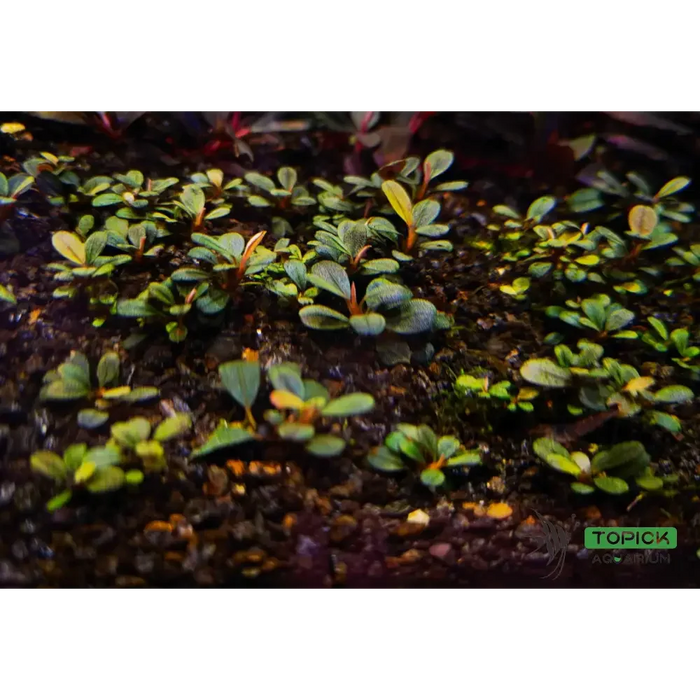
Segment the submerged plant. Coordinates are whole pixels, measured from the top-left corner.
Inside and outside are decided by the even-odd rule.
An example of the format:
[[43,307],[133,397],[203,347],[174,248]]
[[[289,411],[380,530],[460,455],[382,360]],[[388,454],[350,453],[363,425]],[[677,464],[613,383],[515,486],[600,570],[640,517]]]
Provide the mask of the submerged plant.
[[111,428],[111,437],[106,446],[112,446],[118,448],[123,462],[139,462],[142,468],[147,472],[161,471],[167,467],[163,443],[185,434],[193,426],[190,416],[185,413],[176,413],[163,419],[157,426],[153,427],[147,419],[142,417],[133,418],[128,421],[116,423]]
[[[273,387],[269,400],[275,408],[265,412],[264,417],[275,429],[278,436],[284,440],[302,443],[308,452],[320,457],[336,456],[344,450],[347,441],[338,435],[318,432],[324,420],[343,418],[368,412],[374,407],[374,397],[365,393],[353,393],[332,399],[327,389],[319,382],[302,378],[300,367],[293,363],[285,362],[269,367],[268,377]],[[261,386],[261,369],[258,360],[238,360],[219,365],[219,374],[224,387],[236,402],[244,408],[247,425],[222,421],[202,446],[193,452],[193,457],[200,457],[215,451],[260,438],[255,432],[257,424],[252,411]]]
[[389,180],[382,183],[382,190],[396,213],[405,223],[407,227],[407,235],[403,243],[402,252],[396,251],[392,253],[397,260],[410,260],[415,249],[426,250],[436,250],[450,252],[453,245],[447,241],[428,240],[421,242],[421,238],[432,239],[441,237],[448,233],[449,225],[434,223],[440,213],[441,206],[437,201],[429,199],[421,201],[414,205],[405,189],[398,182]]
[[8,178],[2,173],[0,173],[0,222],[8,217],[18,198],[25,192],[31,188],[34,182],[34,178],[28,175],[22,173],[14,175]]
[[277,172],[278,184],[268,177],[256,172],[250,172],[245,175],[245,181],[250,185],[265,193],[265,196],[254,194],[247,195],[247,200],[250,205],[256,207],[269,207],[277,205],[281,208],[296,207],[306,207],[315,205],[316,201],[309,193],[307,189],[297,185],[297,173],[292,167],[281,167]]
[[246,242],[241,234],[233,232],[214,237],[204,234],[192,233],[192,241],[198,245],[188,251],[188,257],[210,268],[196,267],[181,267],[171,275],[171,280],[178,284],[208,284],[206,291],[197,295],[196,305],[198,310],[207,315],[212,315],[223,311],[238,288],[245,280],[256,281],[256,277],[266,269],[276,258],[276,253],[260,245],[267,231],[261,231],[253,236]]
[[591,494],[597,489],[609,494],[616,495],[627,493],[629,489],[629,481],[633,480],[640,489],[650,492],[659,491],[664,487],[664,480],[654,474],[650,466],[651,459],[641,442],[635,441],[619,443],[607,449],[597,452],[592,459],[584,452],[570,452],[558,442],[549,438],[539,438],[533,442],[533,448],[538,457],[553,470],[575,477],[576,481],[571,483],[571,489],[578,494]]
[[376,336],[387,330],[400,334],[417,334],[450,325],[444,315],[439,315],[435,306],[426,300],[413,299],[413,294],[407,287],[381,278],[372,280],[367,287],[364,298],[358,302],[355,283],[351,283],[343,267],[333,261],[324,261],[314,265],[307,277],[314,286],[345,300],[349,316],[328,307],[314,303],[301,309],[299,314],[304,325],[317,330],[337,330],[350,327],[360,335]]
[[373,396],[366,393],[352,393],[331,399],[329,392],[323,385],[316,381],[302,378],[300,367],[293,363],[286,362],[269,367],[268,377],[273,387],[269,400],[275,408],[265,412],[265,419],[274,426],[279,437],[285,440],[303,443],[307,451],[319,457],[330,457],[339,455],[346,447],[346,440],[336,434],[319,434],[318,429],[324,419],[340,419],[366,413],[372,410],[375,404]]
[[502,406],[513,412],[519,410],[529,413],[535,409],[532,400],[539,395],[538,391],[529,387],[523,387],[513,392],[514,387],[510,381],[502,381],[492,384],[487,377],[478,377],[467,374],[462,374],[456,378],[454,387],[457,394],[466,397],[472,397],[481,401],[488,401],[490,405]]
[[[651,377],[641,375],[633,366],[621,363],[611,358],[605,358],[599,363],[603,348],[592,343],[578,357],[565,346],[558,346],[557,357],[559,364],[548,358],[526,360],[520,370],[521,376],[529,382],[542,387],[557,388],[573,387],[578,389],[578,400],[583,407],[596,412],[605,412],[614,407],[621,418],[633,417],[643,411],[645,419],[652,425],[657,425],[671,432],[679,432],[682,424],[675,415],[653,409],[657,405],[690,403],[694,397],[692,390],[682,385],[669,385],[655,392],[649,391],[656,381]],[[569,406],[570,412],[580,414],[583,409]],[[583,362],[582,355],[587,359]]]
[[479,450],[465,450],[457,437],[451,435],[437,436],[428,425],[414,425],[402,423],[396,426],[396,429],[387,436],[383,445],[373,448],[367,458],[371,466],[380,471],[390,473],[403,471],[413,464],[420,469],[420,478],[422,483],[432,489],[442,486],[446,478],[443,470],[456,469],[462,472],[469,472],[465,468],[481,464],[481,455]]
[[574,327],[590,329],[596,332],[599,338],[611,337],[625,339],[637,339],[637,333],[630,330],[622,330],[634,320],[635,314],[618,303],[613,303],[609,296],[604,294],[598,294],[579,302],[570,299],[566,303],[566,308],[557,306],[549,306],[546,310],[547,316],[558,319]]
[[94,447],[89,449],[85,443],[72,444],[64,451],[62,456],[54,452],[45,450],[34,452],[29,459],[32,470],[53,480],[62,490],[47,503],[46,510],[53,511],[66,505],[71,499],[75,490],[83,488],[93,494],[117,490],[128,484],[136,485],[143,480],[143,473],[138,470],[125,471],[119,465],[122,458],[120,450],[113,446]]
[[44,376],[41,398],[46,401],[74,401],[82,399],[94,400],[96,409],[82,409],[78,415],[78,423],[83,428],[95,428],[101,426],[109,419],[108,409],[113,405],[120,402],[135,403],[149,400],[159,396],[159,391],[156,387],[146,386],[134,388],[119,384],[121,371],[119,355],[112,351],[104,353],[97,364],[96,373],[97,382],[93,384],[88,358],[82,353],[74,351],[68,360]]

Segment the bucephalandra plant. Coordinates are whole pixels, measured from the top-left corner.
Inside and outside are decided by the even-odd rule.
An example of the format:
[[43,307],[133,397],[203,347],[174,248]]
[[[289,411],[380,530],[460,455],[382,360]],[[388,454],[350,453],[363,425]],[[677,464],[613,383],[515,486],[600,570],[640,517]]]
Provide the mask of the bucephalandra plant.
[[177,284],[208,284],[206,291],[197,295],[197,308],[203,313],[209,315],[221,313],[244,280],[251,282],[276,259],[276,253],[260,245],[267,232],[262,230],[246,241],[240,233],[232,232],[217,236],[193,233],[191,242],[199,244],[188,251],[188,257],[199,262],[200,267],[181,267],[172,274],[170,279]]
[[186,413],[176,413],[165,418],[155,427],[144,417],[139,417],[111,425],[111,436],[106,446],[118,449],[123,462],[138,462],[143,470],[147,472],[156,472],[161,471],[167,467],[163,443],[181,436],[191,429],[192,423],[191,417]]
[[155,322],[163,325],[171,341],[177,343],[183,342],[189,333],[184,320],[192,310],[194,304],[209,291],[209,282],[203,282],[194,287],[182,288],[169,279],[161,283],[153,281],[136,299],[121,299],[116,302],[114,312],[117,316],[139,319],[141,326]]
[[232,208],[227,203],[216,206],[207,212],[207,202],[204,191],[197,185],[192,184],[184,186],[179,196],[168,205],[158,206],[156,211],[150,217],[172,223],[176,222],[180,219],[188,220],[191,224],[191,229],[193,232],[202,230],[205,221],[215,220],[227,216]]
[[373,448],[367,458],[371,466],[380,471],[390,473],[405,471],[413,464],[420,469],[420,478],[422,483],[432,489],[442,486],[445,482],[444,470],[455,469],[462,472],[469,471],[465,468],[481,464],[481,454],[479,450],[465,450],[457,437],[450,435],[437,436],[428,425],[414,425],[401,423],[387,436],[383,445]]
[[323,385],[316,381],[302,378],[300,367],[293,363],[286,362],[270,366],[268,370],[268,377],[273,387],[270,397],[270,402],[275,408],[265,412],[265,420],[274,426],[279,437],[285,440],[304,443],[306,451],[320,457],[330,457],[339,455],[344,450],[346,443],[345,439],[335,434],[325,434],[317,432],[324,419],[335,420],[367,413],[374,408],[375,402],[373,397],[366,393],[351,393],[332,399],[328,391]]
[[644,492],[662,492],[666,483],[673,480],[656,476],[650,466],[651,460],[643,444],[637,441],[622,442],[595,453],[592,459],[583,451],[570,452],[558,442],[550,438],[539,438],[533,442],[533,448],[538,457],[553,470],[570,475],[576,479],[571,484],[571,490],[578,494],[587,495],[592,493],[597,489],[611,495],[626,494],[629,490],[629,483],[633,480],[637,487]]
[[[656,405],[668,405],[688,403],[695,399],[692,390],[682,385],[670,385],[653,392],[649,391],[655,383],[655,378],[640,375],[633,366],[621,363],[611,358],[604,358],[599,365],[600,356],[588,355],[589,362],[582,362],[565,346],[561,346],[558,356],[559,364],[548,358],[529,359],[521,365],[520,373],[525,380],[538,386],[561,389],[571,387],[578,389],[578,399],[581,405],[590,411],[603,412],[615,408],[620,418],[634,417],[644,410],[645,421],[674,433],[681,431],[681,423],[675,415],[654,409]],[[580,414],[582,409],[569,406],[570,412]],[[594,345],[587,350],[594,352]]]
[[503,204],[494,206],[493,213],[506,219],[503,223],[493,224],[490,228],[502,231],[506,240],[515,241],[519,240],[528,232],[532,230],[541,223],[546,216],[553,210],[557,203],[556,198],[549,196],[543,196],[532,202],[524,216],[514,208]]
[[551,318],[556,318],[576,328],[593,330],[597,333],[597,337],[602,338],[609,336],[613,338],[628,339],[637,339],[637,332],[629,330],[622,330],[634,320],[636,314],[618,303],[614,303],[607,294],[597,294],[580,302],[573,300],[567,300],[566,307],[550,306],[546,308],[546,314]]
[[270,207],[276,205],[284,209],[290,207],[306,207],[315,205],[316,201],[309,193],[307,189],[297,185],[297,173],[292,167],[280,167],[276,175],[278,183],[276,183],[270,178],[256,172],[249,172],[243,177],[248,184],[265,193],[265,197],[258,194],[251,194],[247,196],[247,201],[251,206],[260,207]]
[[74,351],[68,360],[44,375],[43,386],[40,396],[45,401],[73,401],[84,399],[95,401],[95,408],[81,410],[78,415],[78,423],[83,428],[95,428],[101,426],[109,419],[108,409],[116,403],[136,403],[156,398],[159,394],[157,387],[147,386],[132,388],[128,385],[119,385],[121,370],[119,354],[113,351],[104,352],[96,367],[96,384],[92,379],[89,361],[83,353]]
[[147,179],[141,171],[133,170],[123,174],[115,174],[113,182],[96,194],[92,201],[92,206],[97,208],[119,206],[115,213],[117,217],[127,219],[143,219],[152,213],[152,207],[156,204],[159,197],[167,190],[179,182],[178,178],[169,178],[158,180]]
[[8,217],[17,200],[20,196],[31,188],[34,183],[34,178],[21,172],[8,178],[2,173],[0,173],[0,222]]
[[183,435],[191,426],[191,419],[187,414],[177,413],[161,421],[154,429],[146,418],[136,418],[112,426],[111,438],[106,445],[89,448],[85,443],[72,444],[61,455],[44,449],[31,454],[30,463],[32,470],[50,478],[63,489],[47,503],[47,510],[53,511],[66,505],[72,498],[74,491],[83,488],[93,494],[117,490],[126,485],[138,485],[144,480],[144,472],[161,472],[167,465],[162,444],[167,441]]
[[377,241],[367,224],[366,220],[354,221],[347,219],[340,222],[337,227],[327,222],[317,222],[320,230],[316,232],[315,239],[309,242],[309,246],[313,248],[318,258],[329,259],[347,268],[349,274],[353,274],[358,271],[364,275],[392,274],[398,271],[399,265],[396,259],[384,258],[367,260],[366,257]]
[[337,263],[330,261],[322,261],[314,265],[307,277],[316,288],[326,291],[344,300],[347,306],[348,316],[328,307],[314,303],[301,309],[299,315],[305,326],[320,330],[337,330],[350,327],[360,335],[376,336],[387,330],[400,334],[412,334],[421,333],[449,325],[444,316],[439,316],[435,306],[428,301],[413,299],[413,294],[407,287],[381,278],[373,280],[368,284],[363,299],[358,301],[355,283],[351,283],[345,269]]
[[[454,387],[459,396],[470,397],[483,401],[488,401],[490,405],[502,406],[513,412],[519,410],[529,413],[535,409],[532,400],[539,395],[538,391],[529,387],[523,387],[518,389],[509,381],[502,381],[491,384],[488,377],[479,377],[464,373],[457,377]],[[515,394],[512,389],[516,389]]]
[[[270,402],[275,408],[264,412],[264,419],[273,426],[278,437],[284,440],[301,443],[309,453],[322,457],[338,456],[344,449],[347,441],[339,435],[319,432],[323,422],[363,414],[373,409],[375,401],[371,395],[364,393],[354,393],[332,398],[326,388],[317,381],[302,378],[300,366],[286,362],[270,366],[267,375],[274,390],[270,393]],[[230,424],[223,420],[202,446],[193,452],[193,457],[202,457],[218,450],[261,438],[256,432],[257,424],[252,411],[261,387],[261,368],[258,360],[239,360],[222,364],[219,368],[219,375],[224,387],[232,397],[245,411],[246,423]]]
[[449,232],[449,225],[434,223],[440,213],[441,206],[437,201],[429,199],[421,201],[414,205],[405,189],[398,182],[390,180],[382,183],[382,189],[392,207],[398,216],[403,220],[407,227],[407,234],[404,240],[401,252],[393,250],[392,254],[400,261],[411,259],[411,255],[417,248],[423,250],[437,250],[447,252],[452,251],[452,244],[447,241],[428,240],[421,242],[421,238],[433,239],[443,236]]

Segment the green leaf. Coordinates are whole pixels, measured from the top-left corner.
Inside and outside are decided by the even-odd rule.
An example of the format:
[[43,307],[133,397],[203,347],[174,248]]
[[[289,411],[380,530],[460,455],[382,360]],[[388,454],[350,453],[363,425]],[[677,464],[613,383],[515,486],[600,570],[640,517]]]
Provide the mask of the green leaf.
[[337,456],[343,452],[346,444],[345,440],[335,435],[315,435],[305,446],[306,451],[318,457],[332,457]]
[[399,456],[385,446],[380,446],[372,449],[368,455],[367,460],[372,467],[383,472],[397,472],[405,470],[406,466]]
[[373,410],[375,403],[374,399],[370,394],[364,393],[352,393],[330,401],[321,411],[322,416],[327,417],[340,417],[363,414]]
[[95,472],[97,467],[94,462],[83,462],[78,468],[75,472],[73,478],[75,484],[79,484],[88,481],[92,477]]
[[602,331],[606,325],[606,313],[605,306],[597,299],[590,298],[582,301],[581,306],[582,309],[586,315],[592,322],[595,325],[596,329]]
[[344,268],[336,262],[330,261],[322,261],[312,266],[311,271],[308,275],[308,279],[310,283],[319,288],[330,292],[344,299],[350,299],[351,295],[351,290],[350,281]]
[[297,442],[305,442],[314,437],[315,431],[314,426],[312,425],[301,423],[289,423],[285,422],[278,426],[277,430],[280,438]]
[[119,379],[120,367],[120,361],[119,356],[116,352],[110,351],[102,355],[97,367],[97,376],[99,385],[102,389],[114,383]]
[[155,387],[147,387],[137,387],[131,390],[129,393],[122,397],[122,400],[129,403],[136,403],[153,399],[159,396],[159,390]]
[[438,455],[447,459],[453,456],[460,448],[460,442],[458,438],[451,435],[439,437],[437,448]]
[[667,430],[672,433],[676,433],[680,431],[682,426],[679,419],[675,416],[664,412],[654,411],[647,411],[646,416],[652,425],[657,425]]
[[650,458],[645,449],[643,444],[637,441],[630,441],[617,444],[607,450],[598,452],[594,457],[591,463],[591,470],[592,474],[611,471],[623,472],[626,477],[641,473],[650,463]]
[[32,470],[42,474],[56,481],[61,481],[65,479],[67,471],[64,462],[59,455],[53,452],[44,450],[35,452],[30,456],[30,465]]
[[267,177],[255,172],[249,172],[243,177],[247,182],[252,185],[268,192],[276,188],[274,181]]
[[374,280],[368,285],[366,294],[364,298],[364,302],[370,309],[375,310],[382,306],[392,308],[412,299],[412,293],[409,288],[402,285],[389,282],[383,279]]
[[628,492],[629,488],[627,484],[623,479],[615,477],[598,477],[593,480],[597,488],[611,495],[619,495]]
[[201,188],[194,185],[186,185],[183,189],[183,191],[180,196],[180,202],[191,218],[196,218],[200,212],[205,208],[205,195]]
[[448,459],[446,464],[448,467],[465,466],[476,466],[482,463],[481,453],[475,449],[470,451],[463,451]]
[[53,381],[42,389],[41,396],[42,400],[74,400],[88,396],[90,392],[90,387],[84,383],[70,379]]
[[301,374],[301,370],[297,364],[289,362],[285,362],[273,365],[268,370],[268,377],[274,389],[277,390],[290,392],[302,400],[306,399],[304,382]]
[[622,328],[632,322],[635,316],[633,312],[627,309],[617,309],[608,315],[605,324],[605,331],[614,331]]
[[630,210],[628,217],[629,228],[632,233],[643,236],[649,236],[658,224],[658,216],[652,207],[641,205],[637,205]]
[[648,491],[655,491],[663,488],[664,484],[663,480],[661,478],[651,475],[639,477],[635,480],[636,484],[641,488]]
[[534,220],[538,222],[542,220],[546,214],[552,210],[556,204],[556,198],[550,196],[546,196],[538,199],[533,202],[528,209],[525,218],[528,220]]
[[349,318],[349,322],[354,331],[360,335],[371,336],[376,336],[381,334],[385,330],[386,322],[382,315],[375,313],[368,313],[361,315],[354,315]]
[[665,403],[687,403],[692,401],[694,397],[693,392],[687,387],[680,385],[674,385],[663,388],[654,394],[654,400]]
[[119,194],[111,193],[103,193],[105,194],[100,194],[93,198],[92,202],[92,206],[97,207],[109,206],[125,204],[122,198]]
[[137,417],[125,422],[116,423],[112,426],[111,431],[112,438],[118,443],[126,447],[133,448],[140,442],[147,440],[151,432],[151,426],[148,420],[142,417]]
[[280,167],[277,173],[278,180],[282,186],[282,188],[288,192],[292,191],[297,181],[297,173],[292,167]]
[[340,313],[327,307],[320,305],[314,304],[305,307],[299,311],[299,315],[305,326],[315,329],[322,330],[338,330],[348,327],[349,323],[348,319]]
[[92,493],[98,493],[116,490],[122,487],[125,481],[125,473],[121,468],[114,466],[108,466],[101,469],[98,469],[87,484],[87,489]]
[[433,329],[437,316],[437,309],[432,303],[421,299],[413,299],[398,306],[398,315],[386,319],[386,324],[387,328],[399,334],[412,334],[425,332]]
[[215,429],[210,435],[205,444],[191,453],[192,458],[198,458],[209,454],[218,450],[227,448],[250,441],[255,439],[255,435],[251,432],[239,427],[231,427],[224,425]]
[[691,181],[688,177],[677,177],[668,182],[656,193],[655,198],[656,200],[670,196],[680,191],[689,185]]
[[260,387],[260,365],[258,361],[250,361],[240,360],[222,364],[219,368],[220,378],[226,389],[241,406],[249,410],[255,401]]
[[443,485],[445,481],[445,474],[439,469],[424,469],[420,475],[420,479],[423,484],[429,488],[435,489]]
[[156,428],[152,436],[153,440],[160,442],[164,442],[180,436],[187,432],[191,428],[192,424],[191,418],[188,414],[180,412],[162,421]]
[[109,413],[93,409],[85,409],[78,412],[77,421],[79,426],[86,429],[93,429],[104,425],[109,419]]
[[137,469],[133,469],[127,471],[125,475],[125,482],[127,485],[134,486],[138,485],[144,481],[144,475],[142,471]]
[[427,199],[429,200],[424,200],[415,205],[412,210],[413,219],[415,228],[418,229],[421,227],[430,225],[438,217],[441,208],[439,203],[433,200]]
[[581,495],[588,495],[594,492],[596,490],[591,485],[578,482],[573,482],[570,487],[572,491]]
[[106,446],[92,448],[86,452],[83,458],[83,461],[94,462],[98,470],[99,469],[113,465],[118,464],[122,456],[119,447],[110,445]]
[[438,150],[429,154],[425,159],[423,168],[425,180],[428,182],[442,174],[451,167],[454,160],[454,154],[446,150]]
[[576,476],[578,476],[581,472],[580,466],[570,459],[560,454],[552,452],[546,456],[545,461],[549,466],[558,471]]
[[70,445],[64,452],[63,457],[63,461],[67,470],[70,472],[74,472],[82,463],[87,453],[87,445],[84,443]]
[[0,284],[0,300],[12,304],[16,304],[17,300],[13,293],[4,286]]
[[64,490],[49,500],[46,505],[46,509],[50,512],[53,512],[65,506],[71,499],[73,493],[69,490]]
[[535,359],[527,360],[522,366],[520,370],[521,376],[529,382],[539,386],[552,387],[564,387],[570,385],[572,378],[572,374],[569,369],[560,367],[551,360],[546,359]]

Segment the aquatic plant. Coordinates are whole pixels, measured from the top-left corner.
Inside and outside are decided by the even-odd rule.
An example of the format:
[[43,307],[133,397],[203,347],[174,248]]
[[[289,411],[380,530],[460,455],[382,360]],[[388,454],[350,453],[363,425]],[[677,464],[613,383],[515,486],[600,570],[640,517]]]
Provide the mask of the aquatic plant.
[[7,178],[3,173],[0,173],[0,222],[8,217],[19,197],[31,188],[34,182],[34,177],[20,173]]
[[[309,453],[319,457],[330,457],[339,455],[347,445],[345,439],[336,434],[318,432],[324,421],[364,414],[373,409],[375,401],[371,395],[364,393],[351,393],[332,399],[327,389],[317,381],[302,378],[300,367],[293,363],[285,362],[270,366],[267,375],[273,389],[270,395],[270,403],[275,407],[265,411],[264,418],[274,429],[277,436],[283,440],[301,443]],[[247,425],[221,422],[203,445],[193,452],[193,457],[201,457],[217,450],[262,438],[254,432],[258,426],[252,412],[261,384],[261,369],[258,360],[239,360],[222,364],[219,368],[219,375],[224,388],[240,406],[244,408]]]
[[[649,391],[655,383],[655,378],[640,375],[633,366],[621,363],[611,358],[605,358],[598,364],[602,353],[598,350],[601,346],[590,344],[585,350],[586,361],[582,361],[565,346],[558,346],[557,357],[559,364],[548,358],[526,360],[521,367],[520,374],[527,381],[538,386],[552,388],[564,388],[572,386],[579,389],[577,396],[581,405],[588,410],[602,412],[616,406],[620,418],[634,417],[642,411],[646,421],[672,432],[679,432],[682,424],[675,415],[653,409],[657,405],[671,405],[691,402],[694,397],[692,390],[682,385],[670,385],[653,392]],[[580,414],[583,409],[569,406],[570,412]]]
[[120,450],[115,446],[88,447],[85,443],[71,444],[60,456],[53,451],[43,450],[35,452],[30,456],[30,465],[32,470],[53,480],[62,490],[47,502],[46,509],[52,512],[68,504],[76,490],[84,489],[94,494],[117,490],[127,484],[135,485],[143,481],[143,473],[139,470],[125,470],[118,466],[122,458]]
[[345,439],[335,434],[319,434],[318,429],[324,419],[340,419],[366,413],[372,410],[375,404],[374,398],[370,394],[355,392],[332,399],[327,389],[317,381],[302,378],[300,367],[294,363],[286,362],[270,366],[268,373],[268,378],[273,387],[270,397],[270,402],[275,408],[265,412],[265,420],[274,426],[278,436],[284,440],[303,443],[307,452],[320,457],[330,457],[339,455],[347,445]]
[[151,214],[151,218],[158,219],[171,223],[181,220],[189,221],[193,232],[202,230],[205,222],[225,217],[230,213],[231,207],[225,204],[216,205],[207,212],[207,202],[204,191],[197,185],[191,184],[184,186],[177,199],[166,205],[158,206],[156,211]]
[[376,336],[387,330],[400,334],[412,334],[421,333],[449,325],[444,316],[439,314],[435,306],[426,300],[414,299],[411,290],[404,286],[381,278],[373,280],[368,284],[364,297],[358,302],[355,282],[351,284],[345,268],[330,260],[314,264],[306,278],[316,287],[343,299],[346,303],[349,315],[345,315],[331,308],[314,303],[301,309],[299,315],[304,325],[317,330],[338,330],[350,327],[360,335]]
[[278,169],[276,176],[279,183],[276,183],[270,178],[256,172],[248,172],[244,177],[245,181],[259,191],[265,192],[265,196],[258,194],[247,194],[248,204],[255,207],[268,207],[277,206],[283,209],[290,207],[306,207],[315,205],[316,201],[304,187],[297,185],[297,173],[293,168],[284,166]]
[[454,469],[464,473],[469,473],[467,467],[476,466],[482,462],[480,450],[467,450],[454,435],[437,436],[429,426],[401,423],[387,436],[383,445],[373,448],[367,458],[370,465],[379,471],[390,473],[401,472],[414,465],[420,470],[420,478],[422,483],[432,489],[442,486],[446,480],[444,470]]
[[139,462],[142,468],[147,472],[161,471],[167,467],[163,443],[183,435],[192,427],[192,419],[188,414],[176,412],[162,420],[159,424],[153,427],[147,419],[142,417],[133,418],[127,421],[116,423],[111,426],[110,439],[106,446],[118,448],[120,456],[120,462]]
[[382,183],[382,189],[395,213],[403,220],[407,227],[407,232],[401,251],[392,251],[392,255],[400,261],[410,260],[415,249],[449,252],[453,249],[452,244],[447,241],[428,240],[421,242],[421,238],[433,239],[443,236],[449,232],[449,225],[434,223],[440,213],[441,207],[437,201],[430,199],[423,200],[413,204],[408,194],[400,183],[390,180]]
[[115,174],[113,177],[116,182],[111,183],[105,188],[100,187],[100,191],[92,198],[92,206],[97,208],[119,206],[114,215],[120,218],[129,219],[142,219],[147,217],[160,196],[168,189],[178,183],[179,179],[174,177],[158,180],[146,179],[143,173],[135,169],[124,174]]
[[160,395],[157,387],[145,386],[133,388],[127,385],[119,385],[121,370],[119,355],[113,351],[104,352],[96,367],[96,384],[92,379],[89,361],[83,353],[73,351],[67,361],[59,365],[57,369],[46,373],[43,380],[43,387],[40,394],[41,399],[45,401],[75,401],[83,399],[94,400],[95,409],[83,409],[78,414],[78,423],[83,428],[97,428],[109,420],[109,408],[118,403],[137,403],[152,399]]
[[533,448],[538,457],[553,470],[575,477],[576,481],[571,483],[571,490],[579,494],[586,495],[593,493],[596,489],[612,495],[620,495],[628,492],[630,479],[643,491],[654,492],[662,490],[665,483],[663,478],[656,476],[650,466],[651,460],[642,443],[634,441],[620,443],[595,453],[592,459],[583,451],[570,452],[558,442],[550,438],[539,438],[533,442]]
[[397,260],[389,258],[365,259],[368,254],[377,242],[377,237],[373,230],[368,227],[366,220],[353,221],[345,218],[336,226],[324,221],[319,221],[315,224],[322,230],[317,231],[313,240],[308,243],[319,258],[329,259],[347,268],[349,275],[358,272],[363,275],[371,276],[383,274],[392,274],[398,271],[399,267]]
[[479,377],[465,373],[459,375],[455,381],[454,387],[458,396],[474,398],[481,402],[488,402],[488,406],[503,407],[512,412],[519,410],[529,413],[534,410],[533,400],[539,395],[538,391],[529,387],[516,388],[510,381],[502,381],[492,384],[488,377]]
[[598,294],[579,302],[574,299],[565,301],[565,307],[555,306],[548,306],[545,313],[551,318],[556,318],[578,329],[589,329],[595,331],[597,339],[609,337],[623,339],[637,339],[637,333],[630,330],[622,330],[634,320],[635,316],[634,312],[611,300],[607,294]]

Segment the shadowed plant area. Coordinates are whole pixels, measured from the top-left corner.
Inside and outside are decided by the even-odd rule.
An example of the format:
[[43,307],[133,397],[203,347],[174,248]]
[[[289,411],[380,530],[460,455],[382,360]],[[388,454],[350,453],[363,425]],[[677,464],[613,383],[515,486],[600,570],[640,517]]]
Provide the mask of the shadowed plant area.
[[[0,113],[0,586],[101,587],[327,587],[696,585],[700,571],[700,422],[696,398],[700,385],[700,231],[696,214],[698,173],[688,145],[700,135],[700,117],[689,113],[675,130],[640,116],[633,127],[612,113],[518,114],[429,113]],[[679,541],[668,566],[628,568],[618,582],[616,568],[595,565],[584,545],[584,529],[594,527],[676,527]]]

